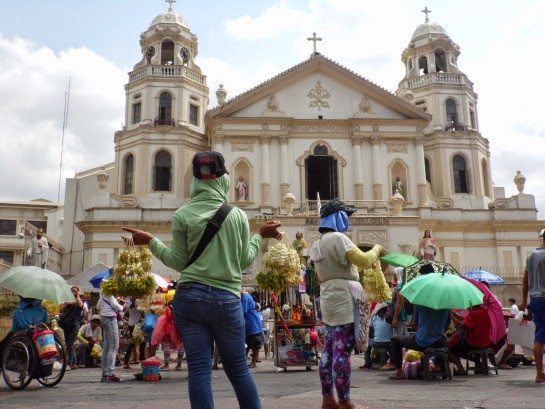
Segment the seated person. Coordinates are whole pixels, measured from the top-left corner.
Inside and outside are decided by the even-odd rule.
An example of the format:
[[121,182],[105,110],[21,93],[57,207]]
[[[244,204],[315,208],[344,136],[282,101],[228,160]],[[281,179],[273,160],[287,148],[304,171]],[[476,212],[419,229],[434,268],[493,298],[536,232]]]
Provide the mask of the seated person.
[[26,298],[20,297],[20,301],[17,308],[13,314],[12,319],[12,326],[11,331],[14,332],[30,328],[30,326],[42,323],[49,325],[50,323],[46,309],[41,304],[42,300],[31,298]]
[[491,326],[490,319],[487,313],[482,309],[482,305],[468,308],[469,314],[464,318],[453,311],[451,314],[452,323],[459,329],[449,339],[448,345],[449,349],[449,360],[456,365],[455,374],[461,375],[466,373],[459,357],[467,357],[467,353],[472,350],[486,348],[490,346],[490,338]]
[[94,314],[91,318],[90,322],[81,326],[76,337],[80,342],[77,349],[77,362],[80,367],[94,367],[93,363],[93,359],[90,354],[93,347],[96,343],[100,343],[102,340],[102,330],[100,324],[100,315]]
[[20,296],[20,301],[12,316],[12,325],[11,330],[0,342],[0,357],[2,356],[4,347],[14,334],[15,332],[29,329],[31,326],[43,323],[49,325],[50,323],[46,309],[41,304],[41,300],[33,298],[24,298]]
[[[390,369],[395,368],[395,373],[390,376],[389,379],[396,380],[404,379],[402,368],[402,349],[405,348],[420,351],[424,351],[428,348],[440,348],[447,347],[447,338],[444,332],[450,324],[450,309],[435,310],[421,305],[414,305],[414,311],[412,321],[413,328],[416,328],[416,335],[394,335],[391,340],[390,349],[391,364],[385,365],[383,369]],[[429,264],[424,264],[419,271],[421,275],[433,272],[433,267]]]
[[385,321],[384,317],[389,304],[384,303],[378,305],[370,321],[370,325],[373,329],[374,337],[369,339],[368,346],[364,354],[365,360],[365,364],[359,368],[362,369],[372,369],[372,363],[371,354],[372,348],[385,348],[389,350],[390,346],[390,342],[392,335],[392,326]]

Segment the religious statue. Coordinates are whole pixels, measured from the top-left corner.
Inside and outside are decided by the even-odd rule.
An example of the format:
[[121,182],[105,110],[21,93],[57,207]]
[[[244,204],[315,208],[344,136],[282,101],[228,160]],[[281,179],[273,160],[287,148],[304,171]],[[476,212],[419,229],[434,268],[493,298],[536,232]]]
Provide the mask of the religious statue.
[[437,253],[437,247],[435,241],[431,236],[430,230],[426,230],[421,240],[420,238],[419,249],[419,257],[427,260],[434,261]]
[[236,189],[237,201],[241,202],[243,201],[247,201],[248,187],[243,177],[241,176],[240,176],[236,186]]
[[401,180],[399,176],[397,176],[396,179],[392,185],[392,194],[395,194],[397,190],[403,197],[404,195],[403,183]]
[[306,266],[307,262],[308,255],[307,252],[308,246],[307,242],[303,238],[303,233],[299,231],[296,234],[296,238],[292,243],[292,247],[298,254],[300,259],[300,263]]
[[371,105],[367,96],[363,96],[361,101],[359,105],[360,112],[363,113],[370,113],[371,107]]

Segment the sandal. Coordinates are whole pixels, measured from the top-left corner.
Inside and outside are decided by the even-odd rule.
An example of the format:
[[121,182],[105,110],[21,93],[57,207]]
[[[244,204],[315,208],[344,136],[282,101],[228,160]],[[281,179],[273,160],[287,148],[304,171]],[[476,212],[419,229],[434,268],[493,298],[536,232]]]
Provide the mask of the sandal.
[[396,377],[395,374],[393,374],[389,376],[388,379],[397,381],[402,380],[406,379],[402,376],[403,377]]

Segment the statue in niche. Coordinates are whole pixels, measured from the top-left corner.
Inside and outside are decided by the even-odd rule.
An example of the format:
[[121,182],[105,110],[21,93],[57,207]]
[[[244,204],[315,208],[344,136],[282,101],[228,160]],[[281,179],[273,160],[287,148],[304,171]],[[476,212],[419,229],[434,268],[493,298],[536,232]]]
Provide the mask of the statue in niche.
[[248,189],[248,188],[247,184],[242,176],[240,176],[236,186],[236,190],[237,200],[238,201],[240,202],[247,201]]
[[392,185],[392,194],[393,196],[396,192],[397,191],[403,196],[404,196],[404,192],[403,183],[400,177],[398,175]]

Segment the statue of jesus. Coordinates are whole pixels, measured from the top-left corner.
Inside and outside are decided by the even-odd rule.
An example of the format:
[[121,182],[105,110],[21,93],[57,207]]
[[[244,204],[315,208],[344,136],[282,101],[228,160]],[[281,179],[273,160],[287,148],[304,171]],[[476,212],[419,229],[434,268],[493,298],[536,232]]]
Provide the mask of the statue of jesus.
[[246,201],[247,199],[248,188],[247,185],[242,176],[240,176],[236,186],[237,201]]

